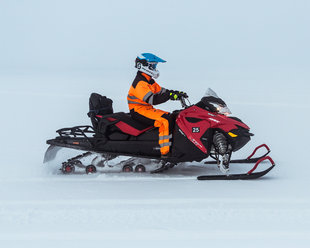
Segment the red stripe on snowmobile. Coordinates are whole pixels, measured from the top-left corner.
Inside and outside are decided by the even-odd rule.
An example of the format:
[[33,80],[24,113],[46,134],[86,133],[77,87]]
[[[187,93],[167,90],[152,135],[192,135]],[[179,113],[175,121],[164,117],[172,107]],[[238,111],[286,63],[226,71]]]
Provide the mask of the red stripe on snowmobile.
[[[137,136],[152,128],[152,126],[149,127],[142,130],[139,130],[133,127],[122,121],[120,121],[114,125],[117,127],[123,132],[130,135]],[[106,118],[110,121],[114,121],[117,119],[110,117]]]
[[124,122],[121,121],[115,124],[115,126],[117,126],[122,132],[135,136],[137,136],[148,130],[152,128],[152,126],[149,127],[145,129],[141,130],[139,130],[131,126]]

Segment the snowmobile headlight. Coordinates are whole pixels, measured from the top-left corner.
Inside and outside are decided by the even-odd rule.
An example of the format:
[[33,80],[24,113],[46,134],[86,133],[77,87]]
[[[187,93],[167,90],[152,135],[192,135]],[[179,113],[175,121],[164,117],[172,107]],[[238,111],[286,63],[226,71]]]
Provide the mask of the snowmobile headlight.
[[212,104],[216,109],[219,114],[222,114],[227,116],[227,115],[231,114],[231,112],[227,106],[219,105],[221,104],[212,103]]

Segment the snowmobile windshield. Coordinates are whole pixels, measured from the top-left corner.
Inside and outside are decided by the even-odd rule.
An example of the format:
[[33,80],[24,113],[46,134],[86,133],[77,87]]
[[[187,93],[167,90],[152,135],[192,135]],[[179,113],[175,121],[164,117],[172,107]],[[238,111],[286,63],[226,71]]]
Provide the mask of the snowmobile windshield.
[[231,113],[230,109],[229,109],[224,101],[210,88],[208,88],[203,98],[206,101],[214,107],[215,111],[219,113],[220,114],[227,115],[231,114]]

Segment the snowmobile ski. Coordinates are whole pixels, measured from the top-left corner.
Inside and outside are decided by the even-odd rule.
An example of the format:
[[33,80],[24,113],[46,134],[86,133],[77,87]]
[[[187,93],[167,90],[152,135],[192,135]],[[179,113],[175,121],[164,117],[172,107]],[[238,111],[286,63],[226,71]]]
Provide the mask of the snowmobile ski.
[[[265,157],[263,157],[258,160],[255,165],[251,170],[246,173],[242,174],[237,174],[217,175],[206,175],[198,176],[197,179],[200,180],[243,180],[256,179],[261,177],[265,175],[269,172],[274,168],[275,164],[271,157],[267,156]],[[260,163],[265,160],[269,160],[271,162],[271,166],[265,170],[264,170],[260,172],[254,172]]]

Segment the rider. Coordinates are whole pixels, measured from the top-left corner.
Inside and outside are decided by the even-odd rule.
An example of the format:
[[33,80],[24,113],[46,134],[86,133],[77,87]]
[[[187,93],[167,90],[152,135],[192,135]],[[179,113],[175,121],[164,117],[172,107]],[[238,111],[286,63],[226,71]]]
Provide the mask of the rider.
[[158,63],[164,63],[166,61],[150,53],[143,53],[135,59],[135,66],[138,70],[137,74],[129,90],[127,98],[130,111],[132,118],[149,125],[151,125],[159,128],[159,144],[162,157],[166,157],[169,152],[171,144],[173,121],[170,113],[154,108],[153,105],[161,104],[169,100],[180,100],[181,97],[188,97],[186,93],[178,91],[168,90],[158,85],[154,79],[159,78],[159,72],[156,68]]

